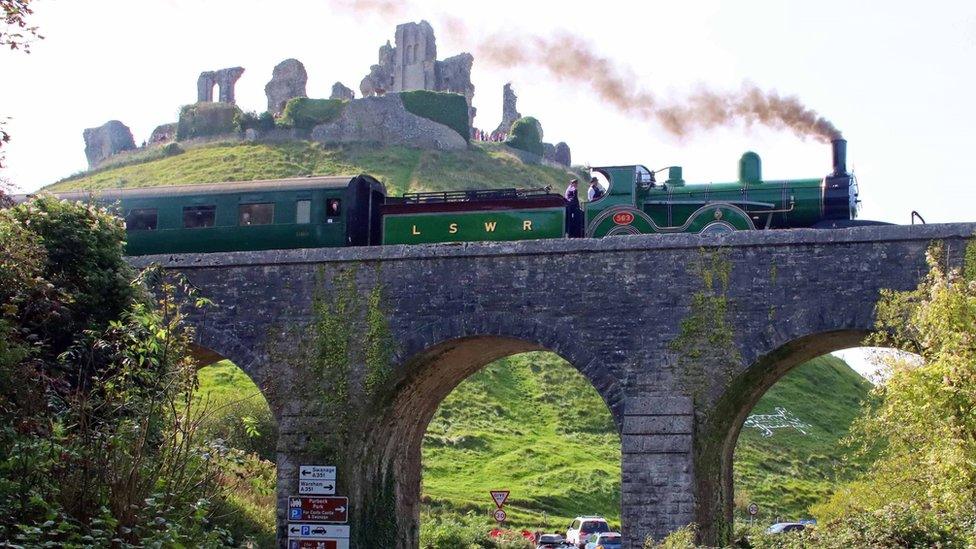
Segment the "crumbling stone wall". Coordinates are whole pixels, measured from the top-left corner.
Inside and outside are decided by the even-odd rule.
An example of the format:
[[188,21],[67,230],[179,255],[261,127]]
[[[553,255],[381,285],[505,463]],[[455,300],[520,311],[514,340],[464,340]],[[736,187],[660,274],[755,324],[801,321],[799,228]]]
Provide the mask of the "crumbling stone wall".
[[234,104],[236,102],[234,89],[237,81],[241,76],[245,69],[241,67],[234,67],[217,70],[219,71],[204,71],[199,75],[197,85],[197,102],[213,102],[213,89],[216,84],[219,93],[218,102]]
[[111,120],[99,127],[84,129],[83,134],[85,145],[85,154],[90,168],[94,168],[107,158],[117,153],[136,148],[131,130],[121,122],[117,120]]
[[288,100],[297,97],[307,97],[306,93],[307,73],[305,67],[299,60],[291,58],[283,61],[274,67],[272,77],[265,87],[265,91],[268,102],[268,111],[274,114],[281,114]]
[[333,84],[330,99],[351,100],[355,99],[355,94],[353,90],[347,87],[338,81]]
[[469,105],[469,124],[473,122],[476,110],[471,106],[474,94],[474,86],[470,79],[474,57],[468,53],[463,53],[441,61],[437,60],[436,40],[433,29],[427,21],[398,24],[395,33],[395,47],[388,43],[380,48],[377,62],[359,85],[362,96],[367,97],[393,92],[416,90],[447,91],[464,95]]
[[517,96],[512,87],[511,83],[506,83],[503,88],[503,97],[502,104],[503,108],[502,115],[502,120],[495,131],[500,134],[508,134],[511,129],[513,123],[523,116],[517,111]]

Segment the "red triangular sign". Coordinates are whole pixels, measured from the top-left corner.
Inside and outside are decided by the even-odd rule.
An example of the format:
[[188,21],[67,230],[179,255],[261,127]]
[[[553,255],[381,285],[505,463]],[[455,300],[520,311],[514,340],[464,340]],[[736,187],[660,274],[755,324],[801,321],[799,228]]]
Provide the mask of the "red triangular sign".
[[509,497],[510,491],[506,490],[491,490],[490,493],[493,500],[498,508],[501,508]]

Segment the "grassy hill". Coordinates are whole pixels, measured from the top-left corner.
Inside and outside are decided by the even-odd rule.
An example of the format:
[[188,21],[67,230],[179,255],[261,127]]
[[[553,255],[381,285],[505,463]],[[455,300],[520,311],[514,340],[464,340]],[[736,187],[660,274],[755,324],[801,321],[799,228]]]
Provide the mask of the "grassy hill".
[[501,143],[478,143],[465,151],[441,151],[394,147],[377,148],[365,145],[350,145],[327,148],[313,142],[265,143],[230,142],[200,145],[173,156],[86,172],[62,180],[45,188],[50,191],[206,183],[320,175],[352,175],[367,172],[385,183],[389,194],[397,195],[407,191],[510,187],[533,188],[551,185],[560,193],[571,176],[567,171],[542,165],[525,164]]

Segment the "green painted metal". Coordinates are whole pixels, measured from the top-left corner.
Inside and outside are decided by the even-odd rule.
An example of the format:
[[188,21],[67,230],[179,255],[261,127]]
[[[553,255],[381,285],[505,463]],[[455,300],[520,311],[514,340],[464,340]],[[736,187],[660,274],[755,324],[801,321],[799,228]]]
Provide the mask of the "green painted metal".
[[[346,240],[345,207],[341,208],[339,216],[328,217],[325,212],[327,199],[345,200],[345,188],[331,189],[295,190],[263,192],[198,194],[186,196],[165,196],[130,198],[121,198],[121,213],[144,208],[157,209],[157,230],[131,230],[127,232],[126,254],[132,255],[273,249],[343,246]],[[266,225],[239,225],[239,214],[241,204],[274,203],[274,223]],[[188,229],[183,227],[183,206],[216,206],[214,227]],[[296,204],[297,200],[311,200],[310,223],[296,223]]]
[[758,154],[749,150],[741,156],[739,163],[739,182],[744,183],[762,183],[761,168],[761,160]]
[[[685,183],[680,166],[668,168],[669,180],[663,183],[652,182],[640,174],[650,173],[642,166],[625,166],[595,169],[610,179],[610,189],[615,190],[617,196],[624,197],[632,188],[634,199],[629,205],[623,202],[609,203],[602,199],[586,205],[587,236],[598,237],[616,234],[643,233],[698,232],[717,222],[736,230],[809,227],[823,219],[823,178],[777,181],[762,181],[761,176],[761,159],[755,152],[746,152],[739,161],[739,181],[723,183]],[[616,215],[626,210],[632,215]]]
[[413,244],[443,242],[524,240],[563,237],[565,233],[565,208],[549,208],[484,211],[401,214],[387,214],[383,216],[383,244]]

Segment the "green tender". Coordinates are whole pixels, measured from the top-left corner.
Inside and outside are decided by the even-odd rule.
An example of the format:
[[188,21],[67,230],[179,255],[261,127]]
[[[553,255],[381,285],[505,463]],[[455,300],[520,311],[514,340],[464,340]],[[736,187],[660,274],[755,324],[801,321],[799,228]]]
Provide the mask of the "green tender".
[[559,238],[565,235],[565,208],[559,207],[482,211],[397,214],[385,214],[383,220],[383,244],[411,244],[445,242],[482,241],[502,241]]

